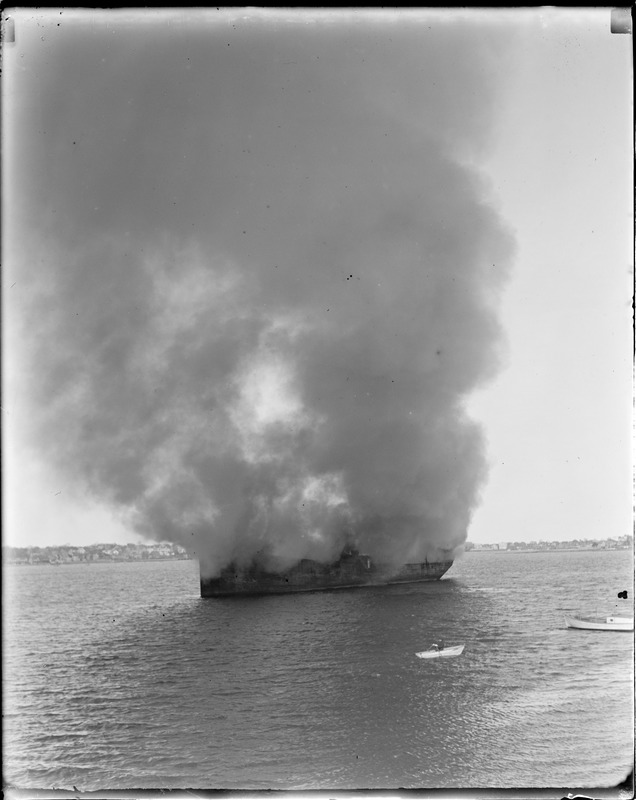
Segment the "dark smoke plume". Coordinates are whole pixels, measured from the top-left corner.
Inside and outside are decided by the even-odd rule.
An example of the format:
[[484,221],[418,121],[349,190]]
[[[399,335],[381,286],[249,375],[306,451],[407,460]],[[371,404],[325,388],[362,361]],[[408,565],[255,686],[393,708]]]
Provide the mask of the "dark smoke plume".
[[133,529],[148,537],[180,542],[198,555],[211,573],[232,558],[247,559],[266,548],[279,565],[307,556],[329,560],[349,541],[382,560],[418,559],[461,547],[486,474],[483,435],[462,409],[468,394],[497,371],[499,334],[495,300],[510,261],[511,241],[492,207],[486,184],[472,165],[486,147],[501,60],[498,36],[482,24],[433,17],[420,22],[357,20],[335,22],[231,20],[228,24],[179,22],[168,32],[152,22],[128,24],[114,17],[90,25],[80,16],[66,34],[57,32],[30,74],[41,82],[41,122],[25,139],[18,147],[25,182],[18,216],[21,227],[40,233],[22,270],[31,287],[22,335],[38,448],[101,500],[122,512]]

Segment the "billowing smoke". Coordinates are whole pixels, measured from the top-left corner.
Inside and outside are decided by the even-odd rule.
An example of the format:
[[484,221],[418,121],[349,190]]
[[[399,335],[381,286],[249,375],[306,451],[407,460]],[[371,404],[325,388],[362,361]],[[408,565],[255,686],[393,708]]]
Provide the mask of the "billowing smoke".
[[432,15],[420,21],[365,17],[316,21],[302,16],[292,21],[187,18],[168,26],[108,16],[89,25],[83,18],[47,30],[47,49],[29,73],[41,83],[40,127],[24,129],[21,225],[37,234],[22,275],[30,284],[23,333],[38,446],[62,469],[125,516],[132,528],[150,538],[178,541],[200,556],[208,572],[263,551],[281,565],[305,556],[329,560],[349,541],[384,561],[430,557],[461,546],[486,475],[483,435],[463,411],[464,398],[498,368],[496,295],[510,262],[511,244],[474,163],[487,145],[497,72],[502,69],[496,32],[480,24]]

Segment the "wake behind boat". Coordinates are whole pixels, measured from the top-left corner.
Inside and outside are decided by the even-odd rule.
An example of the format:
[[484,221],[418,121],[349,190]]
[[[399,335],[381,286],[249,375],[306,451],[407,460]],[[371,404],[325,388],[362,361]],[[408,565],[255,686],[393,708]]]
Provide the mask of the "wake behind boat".
[[588,630],[613,631],[625,631],[629,632],[634,630],[634,619],[629,617],[611,616],[604,617],[592,616],[566,617],[565,621],[568,628]]
[[465,645],[461,645],[450,647],[440,647],[436,645],[432,645],[428,650],[416,653],[416,657],[424,659],[439,658],[445,658],[458,656],[463,652]]

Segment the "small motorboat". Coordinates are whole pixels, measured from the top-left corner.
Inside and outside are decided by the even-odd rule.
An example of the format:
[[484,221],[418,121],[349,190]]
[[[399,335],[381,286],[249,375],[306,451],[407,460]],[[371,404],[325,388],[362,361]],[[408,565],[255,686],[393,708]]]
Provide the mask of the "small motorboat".
[[588,630],[611,631],[625,631],[629,632],[634,630],[634,619],[629,617],[613,616],[602,617],[596,616],[589,616],[569,617],[565,616],[565,621],[568,628]]
[[445,658],[458,656],[463,652],[465,645],[461,645],[450,647],[440,647],[437,645],[433,645],[428,650],[416,653],[416,657],[424,659],[437,658]]

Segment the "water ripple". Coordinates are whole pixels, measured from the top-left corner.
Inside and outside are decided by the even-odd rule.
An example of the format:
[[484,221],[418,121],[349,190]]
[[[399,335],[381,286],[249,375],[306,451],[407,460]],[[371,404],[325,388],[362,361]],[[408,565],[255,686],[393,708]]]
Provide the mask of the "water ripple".
[[[5,626],[5,765],[9,785],[44,789],[76,786],[85,790],[198,786],[202,788],[340,789],[366,787],[428,787],[612,785],[623,778],[633,752],[633,637],[628,635],[580,636],[563,628],[562,609],[602,604],[604,582],[630,586],[631,554],[599,553],[467,555],[442,582],[430,585],[220,602],[204,601],[197,597],[195,565],[189,562],[59,567],[17,567],[6,571],[15,595]],[[422,661],[414,653],[439,640],[466,645],[458,659]]]

